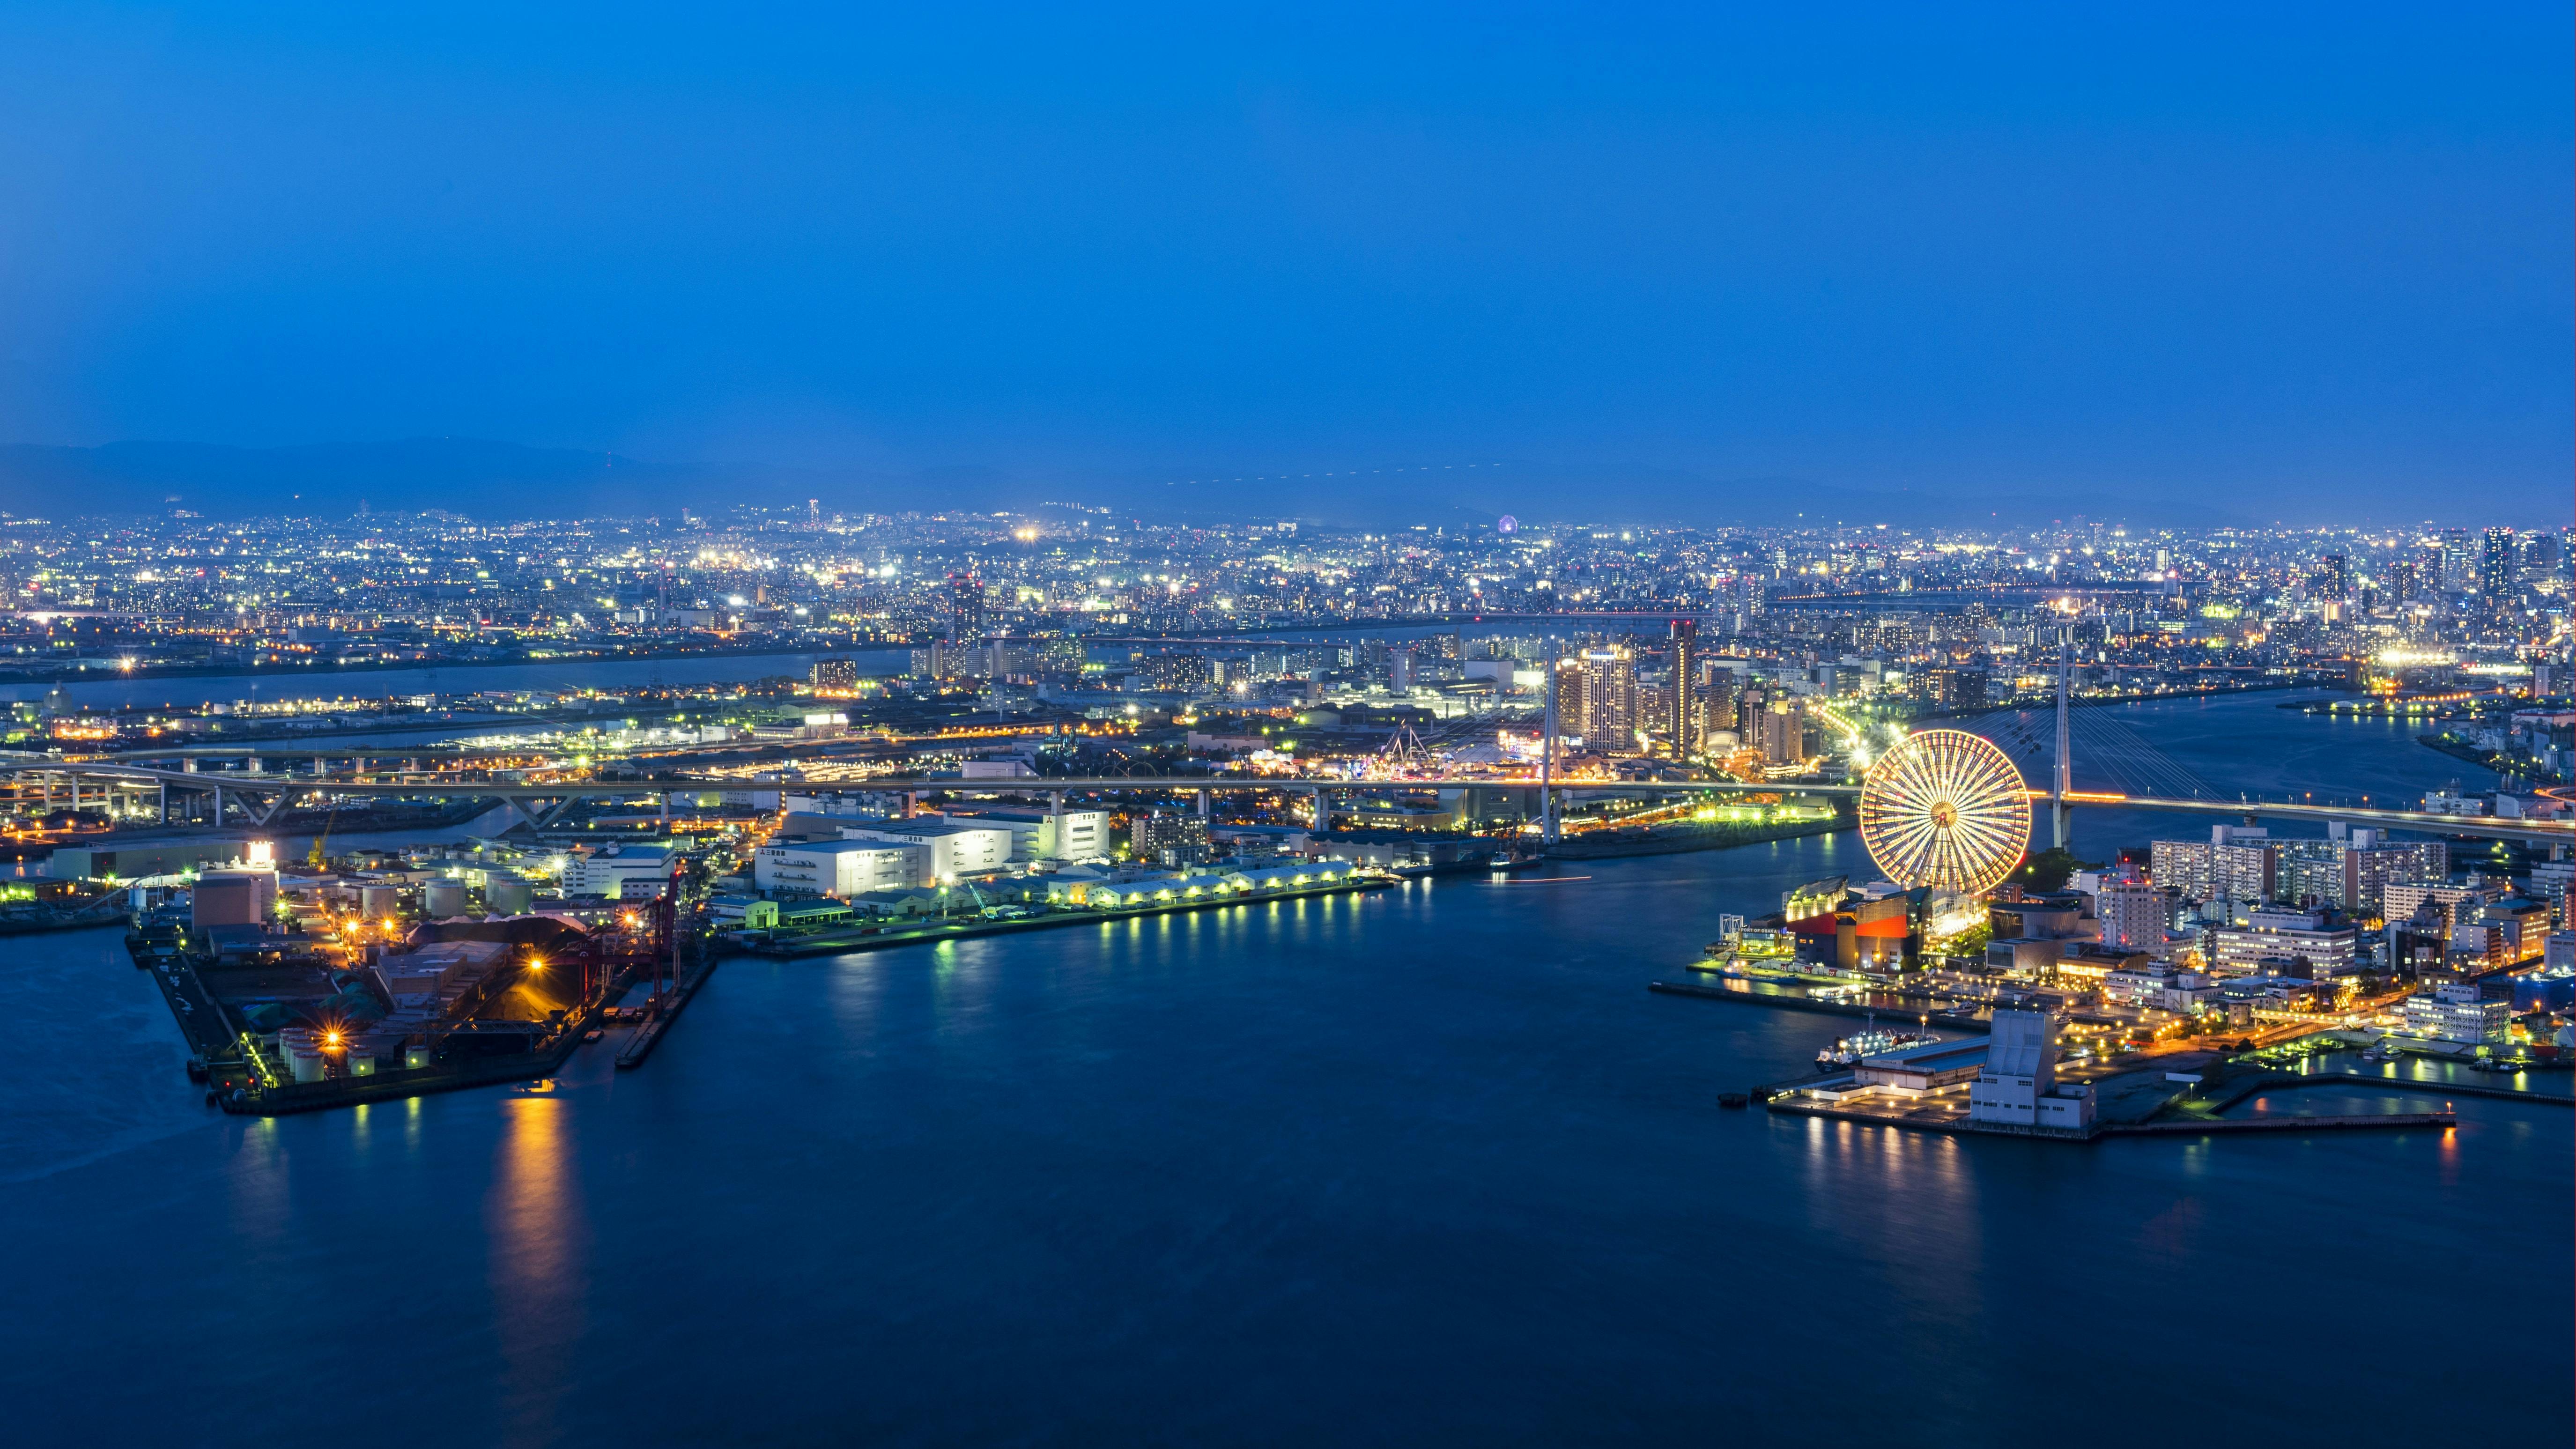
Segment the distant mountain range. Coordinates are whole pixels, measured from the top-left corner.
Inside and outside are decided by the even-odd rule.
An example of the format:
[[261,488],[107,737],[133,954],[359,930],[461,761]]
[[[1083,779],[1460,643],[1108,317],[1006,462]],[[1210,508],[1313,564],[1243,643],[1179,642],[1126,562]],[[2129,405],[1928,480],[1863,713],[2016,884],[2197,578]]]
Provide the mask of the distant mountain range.
[[1507,510],[1533,522],[1571,516],[1613,523],[1778,524],[1882,523],[1902,527],[2004,528],[2085,516],[2150,525],[2209,527],[2248,521],[2194,504],[2075,491],[2049,496],[1843,489],[1803,479],[1717,479],[1658,468],[1489,465],[1493,471],[1412,482],[1374,475],[1300,481],[1290,493],[1188,485],[1132,474],[1039,480],[992,468],[958,467],[895,475],[743,464],[667,464],[612,454],[463,438],[417,438],[393,441],[259,448],[176,442],[119,442],[96,447],[0,445],[0,513],[57,519],[190,511],[213,519],[441,510],[479,519],[675,516],[683,506],[714,516],[741,502],[793,507],[815,497],[826,513],[944,509],[1033,511],[1059,500],[1124,516],[1188,523],[1295,517],[1314,522],[1380,525],[1488,523]]
[[539,448],[476,439],[426,438],[375,443],[331,444],[262,449],[176,442],[120,442],[92,448],[0,445],[0,509],[19,516],[63,517],[189,511],[220,518],[262,515],[346,516],[365,506],[382,511],[446,510],[475,517],[512,518],[648,513],[726,480],[595,452]]

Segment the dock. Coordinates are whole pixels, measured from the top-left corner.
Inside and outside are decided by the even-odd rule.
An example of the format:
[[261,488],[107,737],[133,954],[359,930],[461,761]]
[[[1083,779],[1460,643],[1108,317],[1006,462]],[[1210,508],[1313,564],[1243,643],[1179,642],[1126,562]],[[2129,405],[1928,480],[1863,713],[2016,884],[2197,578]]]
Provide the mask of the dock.
[[1166,902],[1129,908],[1101,909],[1078,907],[1013,919],[953,921],[906,929],[829,930],[783,940],[731,944],[732,951],[777,959],[795,959],[860,952],[1193,912],[1204,910],[1387,889],[1401,883],[1398,879],[1365,877],[1330,884],[1249,895],[1242,894]]
[[675,982],[672,992],[660,1002],[654,1014],[638,1027],[614,1060],[617,1069],[626,1070],[641,1066],[716,967],[717,957],[705,954]]
[[1903,1005],[1887,1006],[1830,1001],[1784,990],[1731,989],[1679,982],[1651,981],[1647,985],[1648,992],[1851,1017],[1887,1016],[1897,1018],[1906,1016],[1927,1017],[1931,1025],[1981,1032],[1988,1030],[1991,1023],[1976,1015],[1954,1011],[1923,1011]]
[[1770,1112],[1961,1136],[1990,1136],[2085,1144],[2111,1137],[2371,1130],[2457,1126],[2457,1115],[2451,1112],[2308,1115],[2271,1115],[2247,1118],[2190,1118],[2132,1122],[2098,1122],[2083,1131],[1974,1121],[1962,1114],[1950,1115],[1908,1104],[1904,1109],[1859,1107],[1775,1097],[1764,1103]]
[[2281,1115],[2199,1121],[2174,1120],[2112,1125],[2102,1135],[2194,1135],[2216,1133],[2383,1129],[2426,1126],[2449,1128],[2457,1125],[2456,1114],[2447,1111],[2427,1113],[2303,1115]]
[[2475,1084],[2449,1083],[2380,1075],[2343,1067],[2334,1073],[2317,1074],[2301,1079],[2301,1085],[2346,1084],[2355,1083],[2424,1092],[2429,1095],[2462,1096],[2490,1099],[2532,1102],[2563,1107],[2576,1107],[2576,1095]]

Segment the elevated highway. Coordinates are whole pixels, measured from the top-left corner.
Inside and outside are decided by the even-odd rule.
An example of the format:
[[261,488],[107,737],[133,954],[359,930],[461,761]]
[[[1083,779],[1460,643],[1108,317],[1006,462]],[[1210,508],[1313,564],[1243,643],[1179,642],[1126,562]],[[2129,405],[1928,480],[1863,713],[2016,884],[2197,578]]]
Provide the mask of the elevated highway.
[[[99,761],[0,764],[23,782],[38,778],[43,784],[122,781],[168,789],[206,791],[238,803],[252,824],[263,824],[290,800],[317,795],[339,799],[490,799],[517,805],[533,819],[550,818],[574,800],[647,800],[667,812],[671,796],[781,787],[772,782],[674,774],[619,780],[545,780],[509,773],[441,771],[394,781],[237,771],[187,771]],[[1478,788],[1536,790],[1541,782],[1525,778],[1358,779],[1341,776],[1110,776],[965,779],[953,776],[889,775],[813,784],[809,788],[918,793],[949,792],[1042,795],[1281,792],[1312,794],[1389,790]],[[2425,833],[2550,845],[2576,844],[2576,822],[2453,815],[2373,806],[2239,798],[2234,800],[2134,795],[2068,790],[2064,804],[2231,818],[2329,821]],[[1720,796],[1765,793],[1850,797],[1861,793],[1858,785],[1773,782],[1558,780],[1551,788],[1575,796],[1642,791]],[[2034,805],[2059,803],[2052,791],[2028,791]]]

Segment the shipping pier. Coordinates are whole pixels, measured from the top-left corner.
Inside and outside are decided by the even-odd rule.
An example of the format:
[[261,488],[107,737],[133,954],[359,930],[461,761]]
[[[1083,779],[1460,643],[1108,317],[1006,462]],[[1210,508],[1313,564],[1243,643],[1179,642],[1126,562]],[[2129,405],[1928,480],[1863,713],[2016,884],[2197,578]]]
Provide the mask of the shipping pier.
[[1221,908],[1363,893],[1386,889],[1403,883],[1400,877],[1355,872],[1345,878],[1258,892],[1199,893],[1111,906],[1030,906],[1028,915],[1004,917],[975,916],[916,925],[866,924],[766,939],[742,935],[715,938],[726,950],[778,959],[808,958],[1188,913]]

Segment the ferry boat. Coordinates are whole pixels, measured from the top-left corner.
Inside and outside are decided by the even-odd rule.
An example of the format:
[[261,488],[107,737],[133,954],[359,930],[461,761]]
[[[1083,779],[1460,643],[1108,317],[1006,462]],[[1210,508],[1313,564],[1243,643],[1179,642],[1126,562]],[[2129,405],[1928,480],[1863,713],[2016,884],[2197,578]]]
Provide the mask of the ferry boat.
[[1815,1060],[1820,1070],[1854,1066],[1866,1058],[1939,1040],[1937,1036],[1922,1032],[1885,1030],[1875,1027],[1874,1016],[1861,1032],[1837,1040],[1819,1051]]

